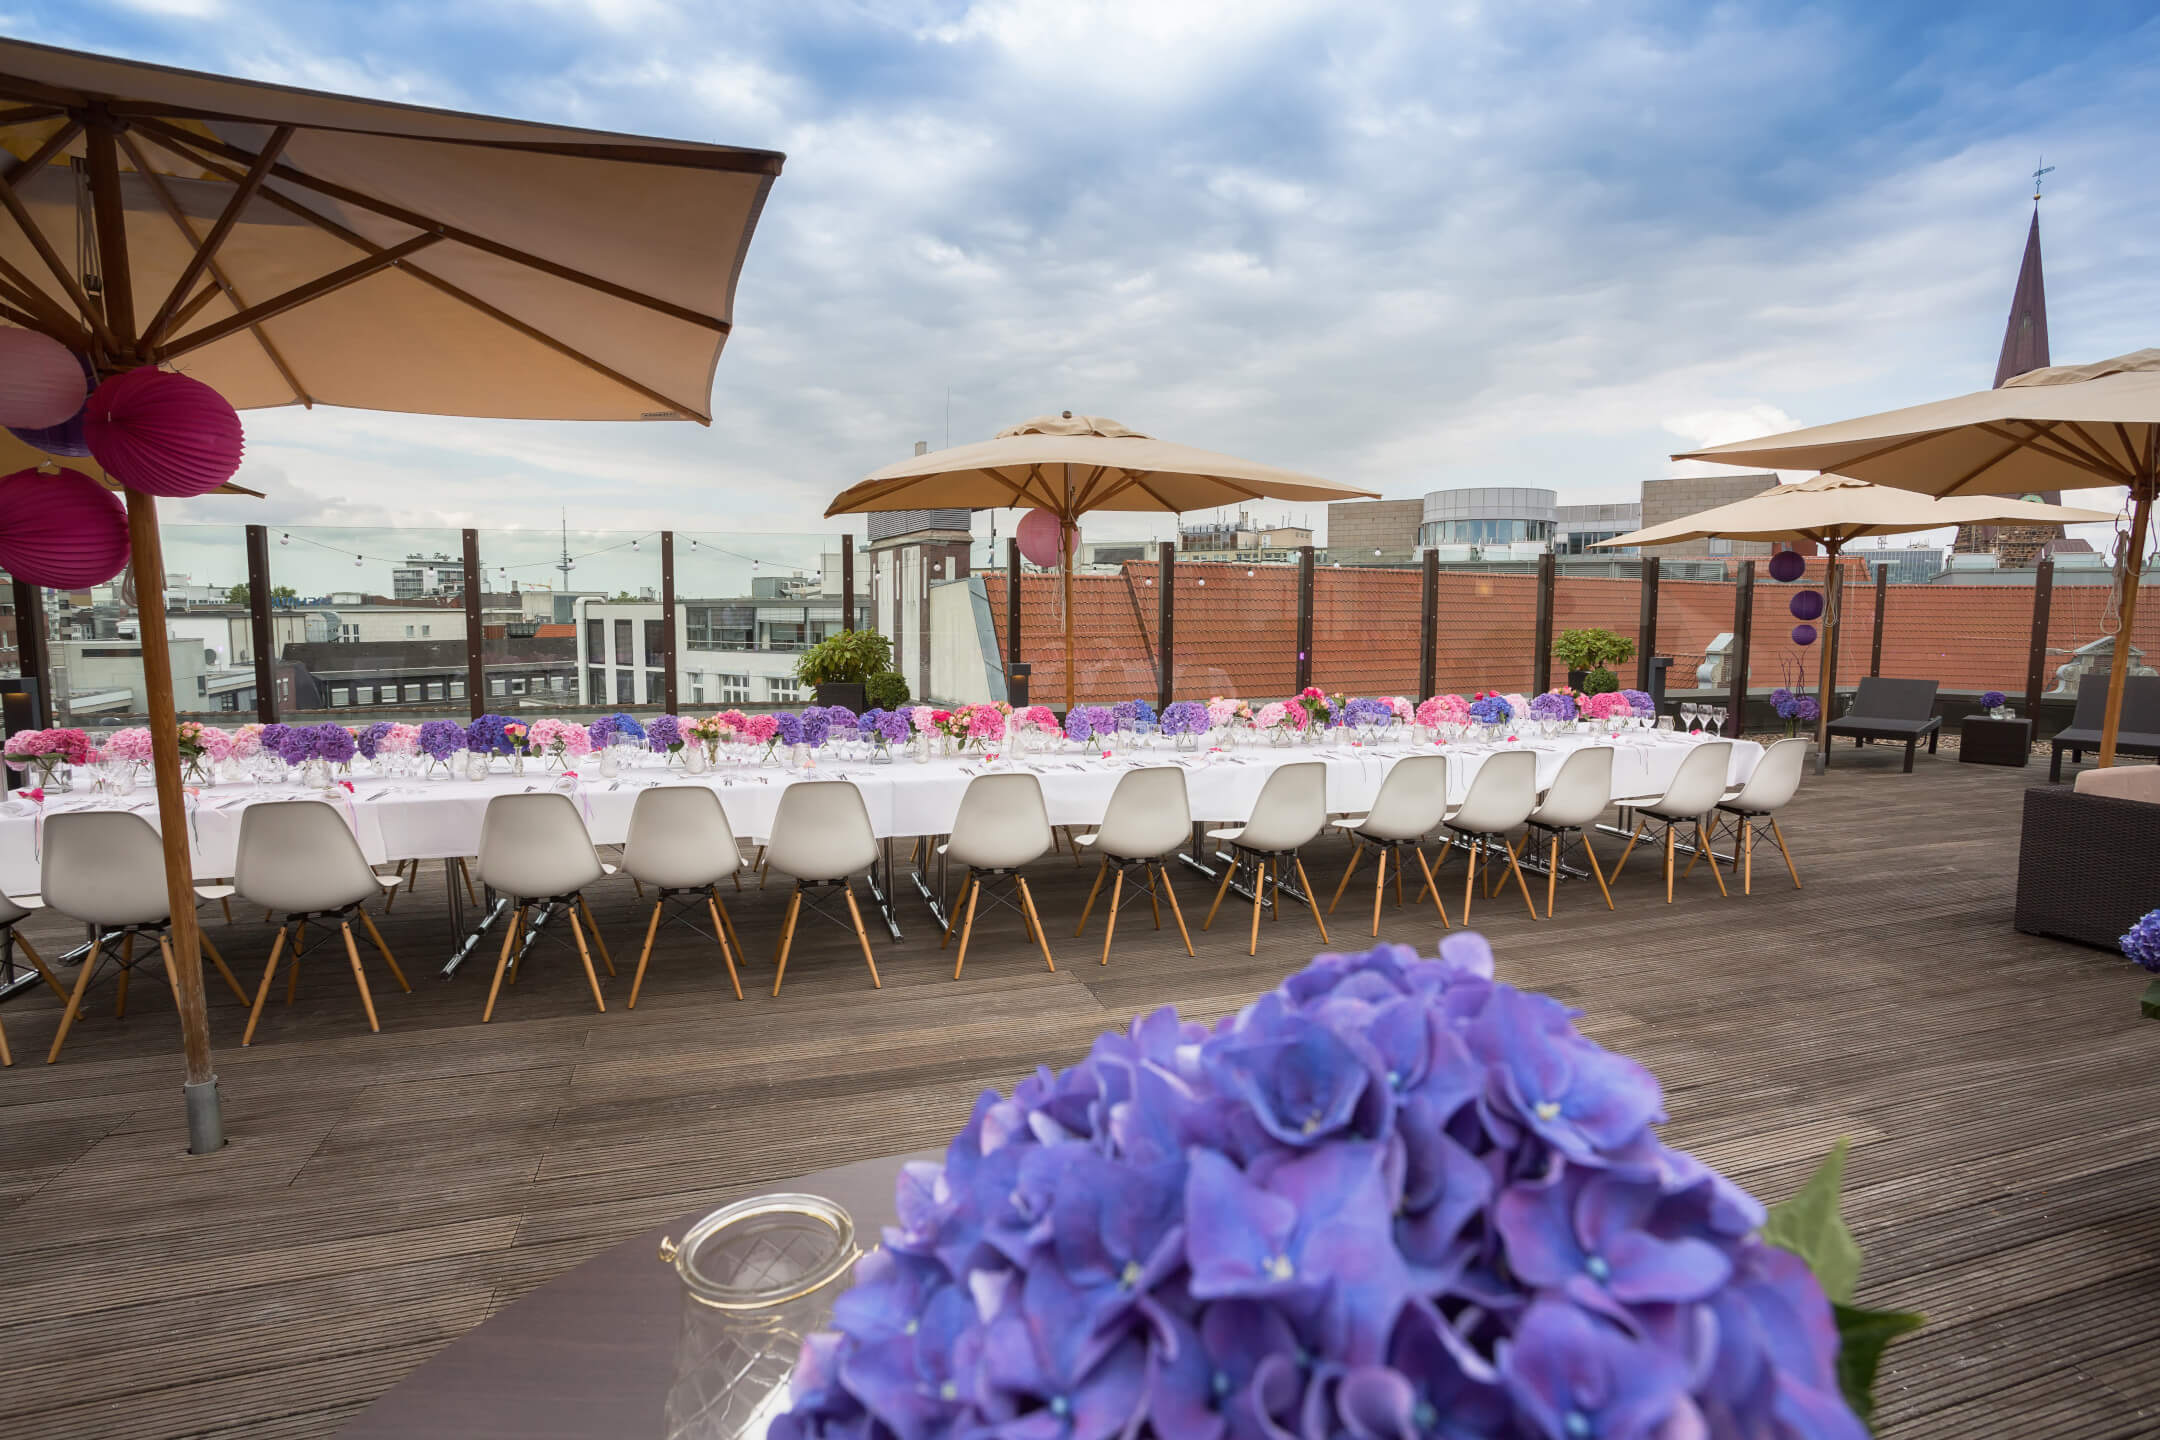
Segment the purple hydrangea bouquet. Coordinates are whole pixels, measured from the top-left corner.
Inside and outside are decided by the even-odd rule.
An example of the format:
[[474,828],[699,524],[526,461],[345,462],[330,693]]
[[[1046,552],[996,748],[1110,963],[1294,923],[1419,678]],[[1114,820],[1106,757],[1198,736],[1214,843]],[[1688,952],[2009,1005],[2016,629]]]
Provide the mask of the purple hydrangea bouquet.
[[[2119,944],[2125,957],[2149,973],[2160,976],[2160,908],[2143,915],[2121,938]],[[2144,1018],[2160,1018],[2160,977],[2151,982],[2141,998],[2141,1012]]]
[[1209,708],[1202,703],[1190,700],[1173,702],[1162,710],[1160,721],[1161,732],[1172,737],[1180,749],[1197,748],[1198,738],[1212,728]]
[[1620,693],[1627,699],[1633,716],[1638,719],[1652,721],[1656,719],[1657,713],[1655,701],[1647,692],[1635,689],[1623,689]]
[[1361,697],[1348,700],[1340,709],[1340,722],[1351,729],[1368,732],[1376,731],[1392,724],[1395,718],[1393,708],[1386,700]]
[[1771,692],[1771,702],[1775,713],[1786,722],[1787,736],[1796,734],[1801,723],[1812,723],[1820,718],[1820,703],[1816,696],[1802,691],[1795,691],[1779,686]]
[[1573,692],[1562,690],[1549,690],[1539,694],[1530,701],[1529,718],[1540,721],[1562,723],[1575,720],[1578,715],[1578,707]]
[[1516,718],[1514,709],[1506,697],[1495,694],[1485,693],[1480,695],[1469,704],[1470,718],[1477,723],[1487,725],[1503,725]]
[[2004,692],[1997,690],[1989,690],[1981,694],[1979,701],[1982,708],[1991,713],[2002,711],[2006,707],[2007,698]]
[[1662,1094],[1647,1070],[1582,1036],[1560,1002],[1497,982],[1484,940],[1457,932],[1433,960],[1393,945],[1356,956],[1326,955],[1211,1031],[1165,1008],[1097,1041],[1080,1065],[1023,1079],[1010,1098],[986,1091],[940,1165],[910,1165],[897,1185],[898,1220],[835,1306],[832,1331],[806,1341],[774,1439],[1000,1436],[1023,1440],[1484,1437],[1856,1440],[1880,1348],[1918,1318],[1847,1309],[1860,1255],[1835,1213],[1843,1147],[1794,1202],[1773,1213],[1705,1164],[1661,1142]]
[[[447,767],[452,757],[466,746],[467,727],[450,720],[434,719],[423,722],[419,727],[418,745],[420,752],[429,758],[431,770],[438,765]],[[267,729],[264,737],[267,748],[268,736]]]

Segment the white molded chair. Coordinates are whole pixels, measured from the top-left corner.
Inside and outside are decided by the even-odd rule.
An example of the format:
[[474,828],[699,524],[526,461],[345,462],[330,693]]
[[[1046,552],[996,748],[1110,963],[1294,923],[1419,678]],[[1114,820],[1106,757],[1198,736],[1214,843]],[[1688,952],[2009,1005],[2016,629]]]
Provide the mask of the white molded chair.
[[381,1030],[350,924],[357,917],[404,992],[412,990],[363,904],[397,887],[399,878],[378,876],[366,861],[343,816],[332,806],[312,799],[252,804],[243,812],[235,864],[235,891],[245,901],[282,916],[263,977],[256,993],[241,1044],[250,1045],[289,937],[292,943],[287,1003],[294,999],[308,920],[321,920],[338,926],[371,1031]]
[[[633,808],[620,868],[637,883],[641,896],[646,886],[654,887],[654,904],[626,1008],[635,1007],[667,901],[705,906],[714,928],[709,934],[716,939],[737,1000],[744,998],[733,953],[741,948],[730,918],[716,888],[720,880],[738,877],[744,863],[740,845],[716,793],[703,785],[663,785],[642,791]],[[692,929],[700,929],[679,911],[674,920]]]
[[[156,939],[169,983],[178,984],[167,931],[171,922],[162,841],[158,831],[141,815],[126,811],[102,810],[55,814],[44,822],[41,890],[44,906],[90,927],[92,935],[48,1056],[48,1064],[56,1061],[95,973],[107,957],[118,960],[115,1016],[124,1016],[129,976],[137,963],[134,952],[137,936]],[[200,934],[200,945],[243,1005],[248,996],[207,934]],[[194,886],[198,899],[222,899],[232,894],[232,886]],[[116,937],[122,943],[116,957],[108,949]]]
[[[606,1007],[585,937],[588,926],[611,977],[615,972],[582,892],[614,869],[601,863],[581,814],[569,796],[550,791],[494,796],[484,814],[478,864],[482,886],[508,897],[514,905],[483,1014],[483,1024],[490,1020],[507,971],[514,985],[524,957],[544,925],[556,914],[568,914],[573,938],[599,1012]],[[512,949],[528,929],[532,930],[512,967]],[[537,905],[540,913],[528,920],[528,910]]]
[[1813,743],[1807,737],[1783,737],[1769,746],[1745,785],[1727,792],[1716,809],[1731,818],[1738,849],[1733,861],[1743,880],[1743,894],[1751,894],[1753,839],[1766,830],[1783,857],[1796,889],[1802,887],[1795,865],[1775,819],[1775,813],[1791,801],[1799,787]]
[[[1525,748],[1487,755],[1473,774],[1463,801],[1444,823],[1466,849],[1468,870],[1462,913],[1466,925],[1469,921],[1480,857],[1494,841],[1503,849],[1533,921],[1539,916],[1523,877],[1508,832],[1525,823],[1538,804],[1535,753]],[[1450,844],[1431,873],[1442,870],[1456,847]]]
[[779,943],[773,994],[778,995],[806,892],[825,887],[839,888],[846,901],[852,924],[875,987],[882,988],[851,884],[851,876],[872,869],[879,855],[875,834],[859,789],[847,781],[793,782],[782,793],[764,855],[767,867],[796,879]]
[[[43,906],[42,900],[35,897],[9,897],[0,893],[0,982],[13,982],[15,975],[14,949],[19,944],[39,974],[65,1005],[70,994],[59,982],[26,935],[18,935],[15,924]],[[0,1027],[0,1066],[11,1066],[12,1062],[4,1027]]]
[[[1279,919],[1279,893],[1282,861],[1287,858],[1295,868],[1304,899],[1311,909],[1323,943],[1328,943],[1324,919],[1297,852],[1326,826],[1326,766],[1318,762],[1294,762],[1278,766],[1268,778],[1254,804],[1251,817],[1243,826],[1207,831],[1208,837],[1226,841],[1233,846],[1233,862],[1228,868],[1201,929],[1208,930],[1239,868],[1250,867],[1254,899],[1248,954],[1256,954],[1259,920],[1264,898],[1272,916]],[[1271,894],[1267,882],[1272,869],[1276,886]]]
[[1184,770],[1175,766],[1154,766],[1125,772],[1113,790],[1100,825],[1092,835],[1079,836],[1076,843],[1103,857],[1074,936],[1083,934],[1106,874],[1112,878],[1101,964],[1107,965],[1120,907],[1139,898],[1122,896],[1124,873],[1137,865],[1147,888],[1156,930],[1161,929],[1157,889],[1159,879],[1161,897],[1167,899],[1189,957],[1195,954],[1163,861],[1188,840],[1192,823]]
[[1431,891],[1445,929],[1451,925],[1421,846],[1422,839],[1441,826],[1446,816],[1448,791],[1447,756],[1429,753],[1401,759],[1388,771],[1368,813],[1360,818],[1334,821],[1334,827],[1348,833],[1353,843],[1350,862],[1327,910],[1332,915],[1368,848],[1376,853],[1377,863],[1371,935],[1377,937],[1390,856],[1395,858],[1397,899],[1401,899],[1404,849],[1415,855],[1425,875],[1426,889]]
[[[1031,773],[985,774],[972,779],[963,795],[948,841],[939,852],[966,867],[960,896],[956,897],[940,949],[950,942],[959,921],[960,941],[953,979],[960,978],[978,901],[985,889],[985,879],[1011,878],[1026,931],[1037,941],[1050,971],[1056,968],[1021,867],[1038,860],[1051,849],[1052,839],[1039,779]],[[992,894],[993,903],[1012,906],[1012,900]],[[965,919],[960,916],[964,897]]]
[[1562,861],[1570,848],[1579,847],[1590,865],[1609,910],[1614,908],[1609,888],[1588,837],[1588,829],[1610,804],[1615,751],[1611,746],[1585,746],[1568,755],[1538,806],[1526,820],[1534,840],[1547,840],[1548,893],[1545,915],[1551,919]]
[[[1634,847],[1651,825],[1662,826],[1666,902],[1671,904],[1675,875],[1675,850],[1677,831],[1683,827],[1694,830],[1696,850],[1713,853],[1703,821],[1727,793],[1733,742],[1726,740],[1699,741],[1683,760],[1663,795],[1652,801],[1630,801],[1628,807],[1641,817],[1612,876],[1616,881]],[[1722,896],[1727,893],[1721,872],[1714,859],[1709,868]]]

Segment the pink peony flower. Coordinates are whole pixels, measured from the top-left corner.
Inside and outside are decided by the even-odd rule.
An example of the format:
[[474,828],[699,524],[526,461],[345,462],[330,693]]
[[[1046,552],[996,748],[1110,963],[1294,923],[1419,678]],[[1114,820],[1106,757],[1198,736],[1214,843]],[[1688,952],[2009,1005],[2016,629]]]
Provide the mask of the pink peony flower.
[[742,731],[750,740],[760,743],[767,743],[773,740],[778,730],[777,717],[769,712],[745,716]]
[[1603,720],[1629,717],[1633,712],[1625,695],[1618,690],[1585,697],[1581,709],[1588,718]]
[[1242,703],[1233,698],[1214,696],[1205,703],[1211,727],[1220,728],[1229,724],[1238,717]]
[[994,707],[982,704],[969,712],[967,733],[970,739],[982,741],[996,740],[1002,738],[1005,728],[1005,717]]
[[1430,728],[1443,724],[1467,723],[1470,719],[1468,702],[1457,694],[1444,694],[1431,697],[1417,707],[1415,723]]
[[552,753],[569,756],[583,755],[591,750],[590,732],[586,726],[548,716],[533,722],[527,732],[527,745],[533,752],[544,755]]
[[1262,729],[1272,728],[1283,723],[1288,707],[1282,702],[1269,702],[1261,706],[1254,719],[1255,726]]
[[913,726],[917,733],[926,733],[935,727],[934,712],[929,706],[915,706],[906,711]]
[[1047,706],[1032,705],[1019,712],[1019,716],[1023,724],[1046,733],[1061,733],[1061,728],[1053,712]]
[[98,759],[145,764],[152,762],[154,752],[151,733],[147,727],[131,727],[114,732],[98,750]]
[[417,726],[403,723],[396,723],[378,739],[377,754],[412,755],[418,753],[419,731]]
[[239,727],[233,732],[229,753],[234,758],[242,759],[253,758],[261,753],[261,736],[264,726],[258,723],[251,723]]

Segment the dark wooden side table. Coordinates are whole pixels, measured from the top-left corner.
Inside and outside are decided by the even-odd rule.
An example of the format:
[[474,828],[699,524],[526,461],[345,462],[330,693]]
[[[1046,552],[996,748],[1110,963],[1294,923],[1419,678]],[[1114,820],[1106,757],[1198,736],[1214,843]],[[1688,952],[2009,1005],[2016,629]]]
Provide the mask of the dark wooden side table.
[[2028,716],[2003,719],[1973,714],[1960,721],[1960,761],[1964,762],[2022,768],[2029,764],[2033,737],[2033,722]]
[[[340,1440],[653,1440],[660,1436],[681,1320],[682,1288],[674,1269],[658,1257],[660,1239],[680,1236],[705,1210],[627,1240],[536,1289],[453,1341],[385,1393],[340,1431]],[[909,1160],[943,1158],[937,1151],[864,1161],[763,1187],[768,1190],[821,1194],[848,1209],[864,1246],[876,1244],[881,1227],[894,1222],[894,1184],[901,1166]]]

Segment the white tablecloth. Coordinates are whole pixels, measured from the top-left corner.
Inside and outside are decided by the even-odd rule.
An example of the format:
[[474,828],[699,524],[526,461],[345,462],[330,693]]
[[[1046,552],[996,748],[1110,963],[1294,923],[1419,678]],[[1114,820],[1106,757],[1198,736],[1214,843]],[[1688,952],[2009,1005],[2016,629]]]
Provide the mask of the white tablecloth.
[[[242,817],[249,804],[309,799],[334,805],[347,820],[371,864],[476,854],[487,801],[495,795],[553,788],[556,779],[530,761],[526,776],[494,775],[487,779],[355,777],[351,793],[339,787],[328,798],[294,785],[219,784],[196,789],[190,813],[197,879],[231,876]],[[699,777],[651,764],[606,780],[593,773],[580,780],[577,800],[596,844],[621,844],[638,794],[655,784],[703,784],[715,790],[738,836],[761,840],[767,835],[783,789],[806,780],[843,779],[857,784],[879,837],[947,834],[967,784],[987,769],[981,758],[946,758],[917,763],[904,756],[891,765],[826,761],[810,771],[728,766]],[[1386,772],[1401,758],[1436,748],[1381,744],[1374,746],[1263,748],[1196,753],[1157,749],[1107,760],[1091,756],[1030,756],[1018,765],[1040,777],[1051,824],[1089,826],[1100,821],[1119,776],[1129,769],[1172,763],[1184,768],[1194,820],[1213,823],[1244,821],[1272,769],[1284,763],[1318,761],[1328,768],[1328,805],[1333,813],[1367,810]],[[1615,743],[1614,794],[1616,801],[1661,795],[1695,741],[1679,734],[1640,731]],[[17,895],[38,893],[41,825],[31,802],[15,799],[0,806],[0,890]],[[48,797],[46,814],[86,808],[127,808],[156,823],[155,800],[146,786],[123,799],[75,793]],[[1450,759],[1450,796],[1459,802],[1484,757],[1505,746],[1437,746]],[[1549,785],[1572,749],[1609,740],[1562,736],[1533,745],[1540,788]],[[1737,785],[1751,775],[1763,749],[1753,741],[1735,741],[1729,780]]]

